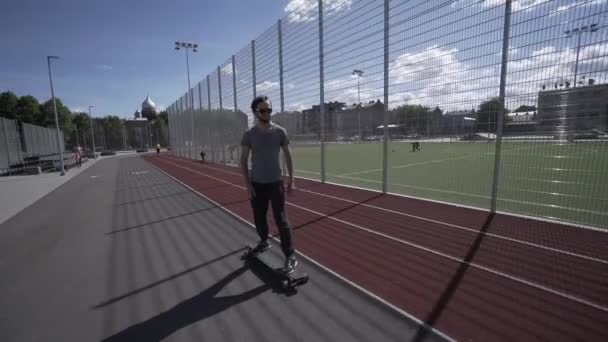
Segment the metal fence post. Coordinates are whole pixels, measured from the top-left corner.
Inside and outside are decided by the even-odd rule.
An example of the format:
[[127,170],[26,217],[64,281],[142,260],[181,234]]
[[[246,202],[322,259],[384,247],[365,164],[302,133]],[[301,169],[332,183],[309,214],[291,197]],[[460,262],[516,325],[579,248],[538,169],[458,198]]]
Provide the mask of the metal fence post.
[[278,27],[278,44],[279,70],[280,92],[280,108],[282,114],[284,110],[284,94],[283,61],[283,55],[282,32],[282,21],[280,18],[277,23]]
[[[213,135],[211,130],[207,131],[210,133],[208,137],[210,142],[211,148],[211,161],[215,163],[215,152]],[[208,74],[206,77],[207,88],[208,104],[209,118],[211,118],[211,110],[210,89],[210,78]]]
[[[278,46],[279,68],[280,102],[280,113],[284,113],[285,109],[284,108],[284,89],[283,66],[283,57],[282,34],[282,21],[280,18],[277,22],[278,32]],[[286,162],[284,154],[282,159],[281,157],[283,175],[287,175],[288,171],[286,168]]]
[[383,194],[387,192],[388,184],[388,112],[389,90],[389,9],[389,0],[384,0],[384,95],[383,118],[383,169],[382,190]]
[[323,43],[323,0],[318,0],[319,26],[319,62],[320,84],[320,121],[321,135],[320,139],[321,147],[321,182],[326,183],[325,151],[325,114],[324,91],[324,66]]
[[233,93],[233,95],[234,109],[235,113],[238,112],[237,95],[236,76],[235,57],[235,55],[232,55],[231,59],[232,69]]
[[219,104],[220,112],[218,117],[219,131],[220,133],[218,138],[220,145],[222,157],[222,161],[225,165],[226,162],[225,147],[223,139],[223,131],[222,116],[223,106],[222,97],[221,74],[221,70],[220,66],[217,67],[218,81],[218,90]]
[[190,159],[196,159],[196,154],[194,149],[195,147],[194,140],[195,142],[195,126],[194,121],[195,123],[194,112],[194,88],[189,89],[190,101],[190,123],[191,127],[190,131],[191,135],[190,140]]
[[255,49],[255,40],[253,40],[251,41],[252,57],[252,71],[253,91],[253,95],[254,99],[257,95],[256,88],[256,68]]
[[490,211],[492,213],[496,212],[498,184],[498,179],[500,175],[501,165],[501,151],[503,127],[503,117],[505,113],[505,93],[509,43],[510,30],[511,8],[512,0],[506,0],[505,7],[505,13],[503,33],[502,59],[501,64],[501,69],[499,91],[499,108],[497,122],[496,139],[494,165],[494,170],[492,183],[492,187]]

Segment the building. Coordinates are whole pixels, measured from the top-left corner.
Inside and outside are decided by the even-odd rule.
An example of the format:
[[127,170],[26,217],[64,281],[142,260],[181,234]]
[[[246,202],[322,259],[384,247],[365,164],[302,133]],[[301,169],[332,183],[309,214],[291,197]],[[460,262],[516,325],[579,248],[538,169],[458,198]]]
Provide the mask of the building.
[[597,130],[602,131],[608,131],[608,84],[593,85],[592,79],[589,85],[571,87],[568,83],[560,88],[549,90],[543,90],[538,93],[538,107],[537,120],[539,123],[538,130],[547,133],[551,133],[559,137],[565,137],[571,134]]
[[379,100],[366,103],[352,105],[343,107],[342,110],[336,113],[337,128],[340,136],[348,137],[359,136],[362,138],[367,136],[376,134],[376,127],[384,124],[383,119],[384,104]]
[[[336,112],[342,111],[345,105],[343,102],[336,102],[325,103],[324,127],[326,140],[336,140],[337,120]],[[320,105],[313,105],[311,109],[307,109],[302,112],[302,118],[303,134],[316,134],[320,140],[321,130]]]
[[[148,148],[152,147],[151,134],[148,120],[145,116],[152,117],[156,116],[157,111],[154,102],[147,96],[145,100],[142,102],[141,109],[141,113],[138,109],[134,114],[133,119],[125,119],[125,148]],[[144,116],[143,113],[147,114]]]
[[507,116],[507,119],[504,127],[504,134],[508,135],[511,134],[532,134],[537,131],[538,122],[535,120],[537,116],[537,111],[528,111],[526,112],[515,112]]
[[470,134],[476,132],[477,126],[477,121],[476,116],[474,112],[470,110],[464,110],[460,111],[447,112],[443,115],[442,122],[442,131],[444,135],[461,135]]
[[281,113],[277,113],[272,115],[272,122],[276,123],[276,124],[285,128],[289,136],[294,136],[298,135],[303,134],[302,119],[302,113],[298,112],[285,112]]

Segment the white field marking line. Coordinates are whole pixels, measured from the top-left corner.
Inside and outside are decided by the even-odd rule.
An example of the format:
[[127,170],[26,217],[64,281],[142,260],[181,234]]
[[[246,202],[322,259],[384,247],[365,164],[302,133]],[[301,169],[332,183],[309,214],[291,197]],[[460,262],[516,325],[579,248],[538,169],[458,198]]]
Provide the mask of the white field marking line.
[[[390,169],[394,169],[405,168],[413,166],[429,164],[435,163],[439,163],[452,160],[466,159],[468,156],[465,157],[461,156],[459,157],[449,158],[432,160],[428,161],[411,163],[402,165],[394,166],[390,167]],[[345,173],[337,175],[339,177],[343,176],[347,176],[361,174],[378,172],[384,170],[382,169],[371,169],[373,170],[369,170],[354,172]]]
[[[504,198],[497,198],[498,201],[535,206],[547,207],[551,208],[591,214],[603,216],[608,216],[608,212],[603,212],[585,209],[567,207],[558,205],[524,201]],[[465,193],[454,191],[444,190],[427,187],[420,187],[397,183],[390,183],[390,185],[427,191],[444,193],[484,199],[490,199],[490,196]],[[335,176],[335,177],[378,184],[382,184],[382,182],[360,178],[343,176]]]
[[[296,249],[296,253],[300,255],[307,260],[321,269],[360,291],[364,294],[413,321],[428,330],[449,341],[457,341],[409,313],[389,302],[336,272],[318,261]],[[161,169],[154,164],[149,163],[155,168],[178,183],[225,211],[250,228],[255,230],[255,225],[245,219],[239,215],[216,202],[210,198],[194,189],[185,183]],[[280,243],[280,239],[276,237],[272,236],[271,237],[275,242]]]
[[[559,249],[521,240],[500,235],[492,233],[485,233],[475,229],[446,222],[432,219],[379,207],[365,203],[361,204],[358,202],[325,194],[320,193],[308,190],[295,188],[294,190],[305,192],[353,204],[359,204],[363,206],[408,217],[445,226],[463,230],[477,234],[481,234],[492,237],[541,249],[550,251],[599,263],[608,264],[608,260],[601,259]],[[212,167],[205,165],[201,165],[201,166],[229,174],[238,175],[237,173]]]
[[[396,169],[405,168],[413,166],[430,164],[434,163],[438,163],[455,160],[468,159],[476,159],[479,157],[493,156],[495,152],[486,152],[476,155],[474,154],[455,157],[451,157],[442,159],[437,159],[428,161],[411,163],[397,166],[390,167],[390,169]],[[353,172],[337,175],[337,177],[341,177],[346,176],[382,171],[384,169],[374,169],[370,170]],[[522,150],[527,149],[531,149],[531,147],[518,147],[507,151],[510,152]],[[506,150],[502,152],[507,152]]]
[[[533,216],[497,210],[496,212],[503,215],[510,216],[555,224],[564,225],[579,229],[581,228],[600,232],[604,233],[608,233],[608,229],[576,223],[543,217]],[[402,197],[422,201],[441,204],[460,208],[464,208],[489,213],[488,209],[467,205],[420,197],[413,196],[394,192],[387,192],[387,194],[398,197]],[[298,178],[316,182],[320,184],[327,184],[377,193],[381,193],[381,191],[370,188],[365,188],[353,185],[337,183],[326,181],[325,183],[321,183],[320,180],[299,176]]]
[[[429,253],[437,255],[456,262],[465,264],[470,266],[507,279],[532,287],[581,304],[586,305],[601,311],[608,313],[608,307],[563,292],[514,276],[472,262],[468,262],[462,259],[413,243],[409,241],[393,237],[387,234],[381,233],[365,227],[343,220],[333,217],[328,216],[310,209],[288,202],[285,203],[300,209],[334,221],[342,223],[367,232],[371,234],[380,236],[390,240],[422,250]],[[203,173],[196,170],[192,169],[167,161],[169,163],[181,168],[200,174],[204,176],[233,186],[242,189],[246,188],[235,184]]]

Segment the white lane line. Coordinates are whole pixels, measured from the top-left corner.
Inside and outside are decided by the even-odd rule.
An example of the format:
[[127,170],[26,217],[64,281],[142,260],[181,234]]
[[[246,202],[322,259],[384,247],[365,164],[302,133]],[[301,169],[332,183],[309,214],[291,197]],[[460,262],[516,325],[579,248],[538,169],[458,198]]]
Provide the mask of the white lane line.
[[[593,302],[582,298],[529,281],[522,278],[507,274],[500,271],[455,257],[439,251],[405,240],[393,237],[353,223],[333,217],[324,214],[286,201],[286,204],[331,220],[342,223],[347,225],[390,240],[419,249],[432,254],[443,257],[450,260],[465,264],[470,266],[507,279],[532,287],[536,289],[550,293],[555,295],[596,309],[608,313],[608,307]],[[166,162],[178,167],[233,186],[240,189],[246,189],[238,185],[177,164],[168,161]]]

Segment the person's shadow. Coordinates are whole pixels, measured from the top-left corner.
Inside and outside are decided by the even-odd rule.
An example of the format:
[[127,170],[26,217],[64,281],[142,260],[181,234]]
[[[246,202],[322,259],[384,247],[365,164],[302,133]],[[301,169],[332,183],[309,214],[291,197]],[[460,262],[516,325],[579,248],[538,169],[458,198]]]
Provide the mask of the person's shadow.
[[[238,295],[219,297],[214,297],[222,288],[251,268],[245,265],[229,274],[218,282],[199,294],[178,304],[172,308],[153,317],[143,322],[134,325],[103,340],[107,342],[128,341],[160,341],[177,331],[195,322],[203,320],[220,312],[232,306],[246,301],[272,288],[274,283],[265,281],[264,284]],[[251,269],[259,277],[260,275],[256,269]],[[264,276],[265,280],[270,280]]]

